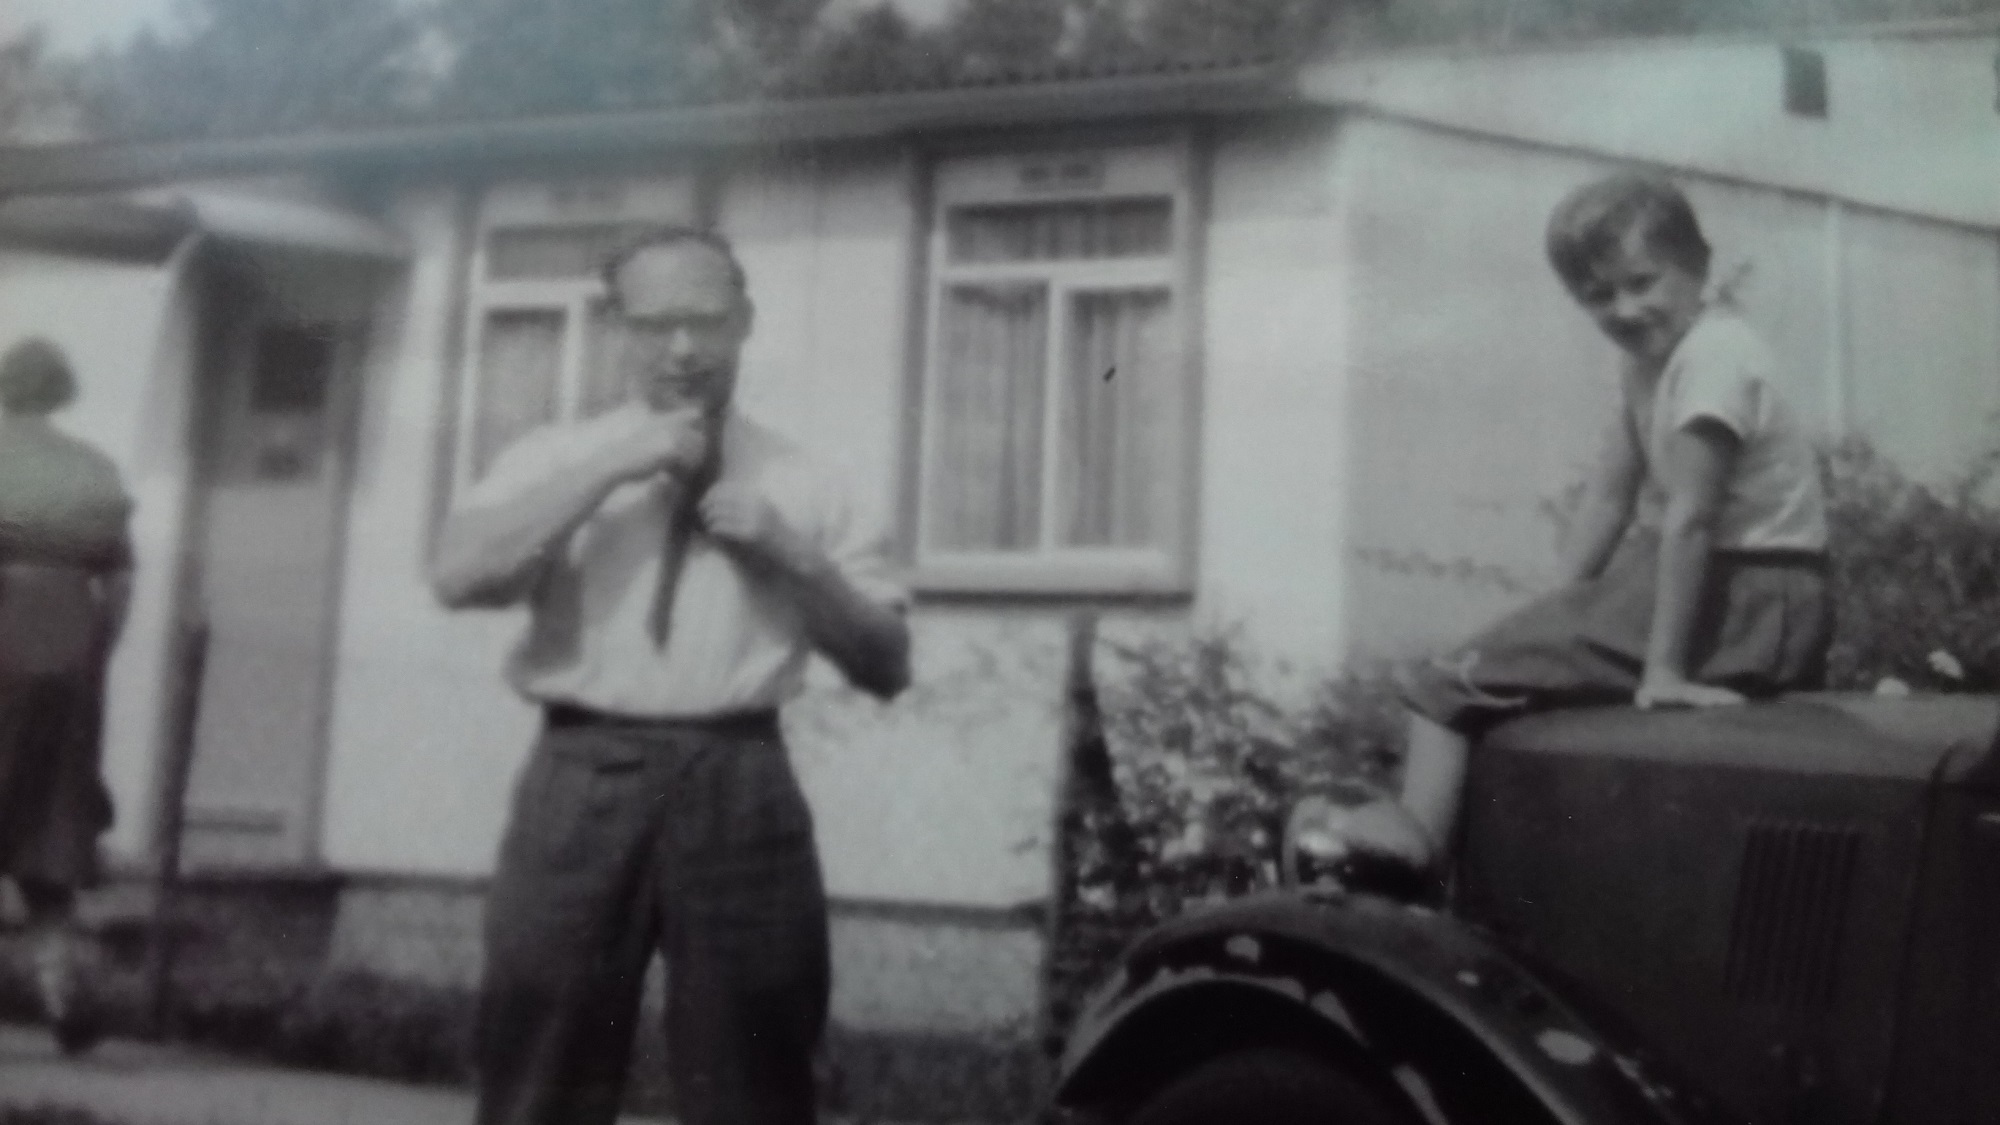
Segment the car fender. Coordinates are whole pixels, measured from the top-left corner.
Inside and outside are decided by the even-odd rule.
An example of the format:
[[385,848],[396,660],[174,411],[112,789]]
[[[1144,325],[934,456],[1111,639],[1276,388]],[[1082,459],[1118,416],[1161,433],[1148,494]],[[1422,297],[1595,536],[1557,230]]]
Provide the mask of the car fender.
[[[1733,1120],[1685,1084],[1665,1076],[1632,1045],[1590,1021],[1488,935],[1449,914],[1369,896],[1274,893],[1190,913],[1147,932],[1125,953],[1110,980],[1086,1003],[1070,1034],[1056,1081],[1058,1103],[1075,1109],[1098,1103],[1135,1067],[1157,1066],[1158,1045],[1185,1040],[1188,1021],[1219,1012],[1198,1034],[1236,1036],[1247,1046],[1253,1031],[1213,1026],[1278,1022],[1342,1053],[1364,1056],[1386,1076],[1398,1063],[1487,1076],[1496,1093],[1533,1106],[1561,1125],[1706,1125]],[[1428,1118],[1439,1112],[1405,1084],[1404,1092]],[[1425,1057],[1426,1052],[1450,1050],[1453,1058]]]

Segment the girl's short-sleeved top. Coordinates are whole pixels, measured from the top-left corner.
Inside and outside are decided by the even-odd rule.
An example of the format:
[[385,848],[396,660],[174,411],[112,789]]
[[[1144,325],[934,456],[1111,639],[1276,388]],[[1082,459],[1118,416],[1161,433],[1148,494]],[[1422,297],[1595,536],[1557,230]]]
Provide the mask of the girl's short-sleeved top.
[[[1826,506],[1818,457],[1808,434],[1775,384],[1772,354],[1750,326],[1728,310],[1713,308],[1704,311],[1667,359],[1650,396],[1635,392],[1631,405],[1635,432],[1648,467],[1645,511],[1656,524],[1665,496],[1655,466],[1662,463],[1669,437],[1700,419],[1718,423],[1737,437],[1737,449],[1717,520],[1714,547],[1719,550],[1824,550],[1827,544]],[[1634,381],[1627,384],[1636,392],[1644,384]]]

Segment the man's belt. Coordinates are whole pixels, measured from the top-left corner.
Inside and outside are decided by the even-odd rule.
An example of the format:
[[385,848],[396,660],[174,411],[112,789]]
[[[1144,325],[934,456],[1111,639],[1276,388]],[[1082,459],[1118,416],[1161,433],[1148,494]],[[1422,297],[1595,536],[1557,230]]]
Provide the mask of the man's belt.
[[606,728],[633,730],[681,730],[745,736],[777,733],[780,726],[776,709],[763,709],[698,716],[635,716],[607,712],[567,702],[552,702],[544,705],[545,724],[550,729]]

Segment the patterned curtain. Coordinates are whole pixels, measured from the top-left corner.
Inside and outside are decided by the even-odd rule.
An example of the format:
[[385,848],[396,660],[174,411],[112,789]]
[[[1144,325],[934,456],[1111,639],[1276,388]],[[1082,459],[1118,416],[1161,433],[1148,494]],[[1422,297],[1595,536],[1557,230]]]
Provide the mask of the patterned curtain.
[[499,310],[488,315],[482,336],[475,417],[473,425],[473,474],[475,479],[489,467],[494,457],[520,436],[536,426],[551,421],[555,416],[564,315],[560,310]]
[[1042,478],[1043,413],[1048,323],[1048,291],[1041,283],[952,286],[945,292],[941,318],[941,345],[925,525],[929,545],[943,549],[976,550],[1028,549],[1038,545]]
[[1179,478],[1173,471],[1175,448],[1183,417],[1183,380],[1178,369],[1169,292],[1163,288],[1138,290],[1081,292],[1073,295],[1060,421],[1058,459],[1058,525],[1064,546],[1169,546],[1176,530]]

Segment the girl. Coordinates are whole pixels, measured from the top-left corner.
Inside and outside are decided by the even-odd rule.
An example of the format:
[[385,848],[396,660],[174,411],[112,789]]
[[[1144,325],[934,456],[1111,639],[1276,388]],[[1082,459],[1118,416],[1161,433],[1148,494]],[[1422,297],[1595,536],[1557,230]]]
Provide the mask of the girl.
[[1606,429],[1600,459],[1563,551],[1564,588],[1527,606],[1454,651],[1407,670],[1402,691],[1410,712],[1408,750],[1399,801],[1383,800],[1350,811],[1330,830],[1349,850],[1433,871],[1450,847],[1471,740],[1496,721],[1533,709],[1629,701],[1643,708],[1727,705],[1819,684],[1832,631],[1826,576],[1826,516],[1816,453],[1774,385],[1772,359],[1755,333],[1727,308],[1704,298],[1711,253],[1688,200],[1671,184],[1649,177],[1621,175],[1582,187],[1556,207],[1546,232],[1547,257],[1572,297],[1623,352],[1620,413]]

